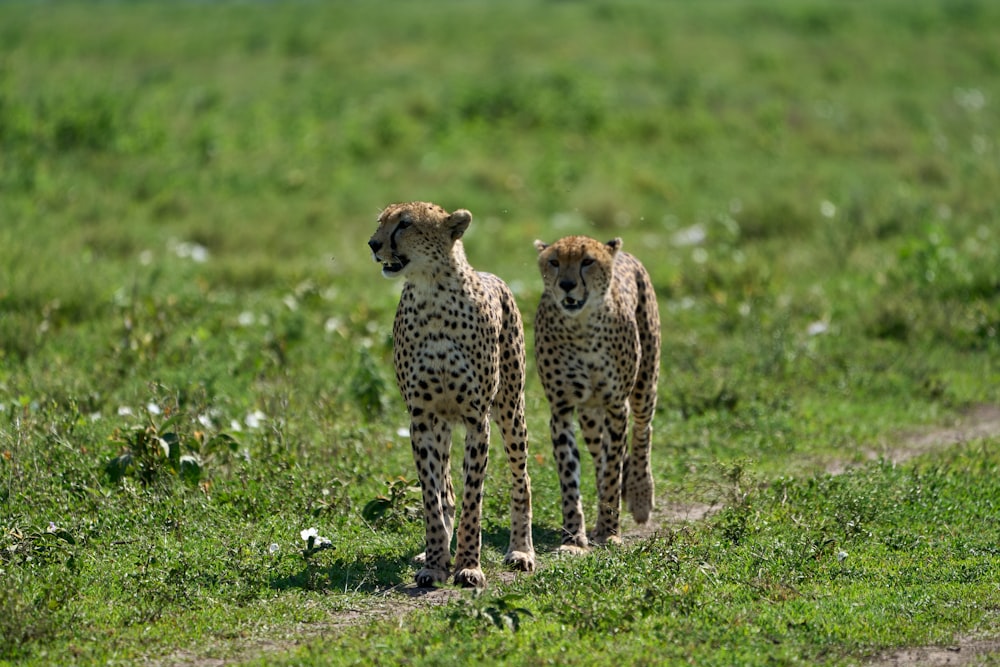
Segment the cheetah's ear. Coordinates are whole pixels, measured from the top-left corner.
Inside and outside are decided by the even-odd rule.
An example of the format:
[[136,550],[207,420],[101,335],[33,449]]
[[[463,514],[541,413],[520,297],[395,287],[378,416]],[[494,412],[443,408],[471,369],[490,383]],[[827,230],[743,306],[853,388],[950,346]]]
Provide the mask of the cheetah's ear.
[[622,245],[622,238],[614,238],[606,243],[607,247],[613,255],[621,249]]
[[550,246],[537,238],[534,242],[534,246],[536,250],[540,253]]
[[468,227],[472,220],[472,216],[471,212],[465,209],[458,209],[451,213],[446,222],[447,227],[449,230],[453,241],[460,238]]

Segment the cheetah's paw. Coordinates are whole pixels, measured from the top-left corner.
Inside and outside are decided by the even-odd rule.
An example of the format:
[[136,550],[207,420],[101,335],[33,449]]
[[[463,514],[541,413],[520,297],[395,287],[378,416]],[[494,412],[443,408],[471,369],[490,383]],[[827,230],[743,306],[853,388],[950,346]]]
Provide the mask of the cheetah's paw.
[[617,546],[622,544],[622,538],[616,534],[611,534],[607,535],[595,535],[592,540],[593,543],[600,546],[610,547]]
[[417,572],[415,579],[418,586],[424,588],[431,587],[445,583],[449,574],[447,570],[424,567]]
[[573,544],[564,544],[559,546],[557,551],[559,555],[580,556],[588,554],[591,549],[587,546],[581,546]]
[[486,579],[484,574],[480,568],[465,568],[456,572],[454,579],[454,584],[468,588],[484,588],[486,584]]
[[505,555],[504,563],[513,569],[526,572],[533,572],[535,569],[535,558],[533,552],[511,551]]

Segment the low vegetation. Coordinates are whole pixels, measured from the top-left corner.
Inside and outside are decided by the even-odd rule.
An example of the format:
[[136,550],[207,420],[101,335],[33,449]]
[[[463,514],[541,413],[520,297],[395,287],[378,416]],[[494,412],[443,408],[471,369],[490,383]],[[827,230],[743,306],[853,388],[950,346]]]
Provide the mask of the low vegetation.
[[[1000,405],[1000,144],[1000,57],[995,38],[999,9],[987,1],[830,3],[812,1],[689,3],[580,1],[312,3],[33,2],[0,2],[0,664],[176,664],[216,658],[260,664],[539,663],[857,664],[886,649],[1000,636],[997,536],[1000,507],[998,437],[990,433],[895,464],[886,457],[912,433],[953,423],[975,405]],[[528,338],[541,287],[530,242],[575,233],[621,238],[649,269],[660,299],[664,344],[653,459],[659,502],[713,505],[715,513],[696,523],[661,522],[648,536],[577,559],[558,559],[559,491],[547,433],[547,407],[532,366],[527,391],[538,573],[502,577],[509,503],[504,465],[491,465],[484,508],[484,594],[455,593],[434,606],[402,594],[423,539],[405,413],[392,374],[390,330],[399,287],[380,278],[365,245],[382,205],[416,198],[474,212],[465,247],[472,263],[509,281],[525,314]]]

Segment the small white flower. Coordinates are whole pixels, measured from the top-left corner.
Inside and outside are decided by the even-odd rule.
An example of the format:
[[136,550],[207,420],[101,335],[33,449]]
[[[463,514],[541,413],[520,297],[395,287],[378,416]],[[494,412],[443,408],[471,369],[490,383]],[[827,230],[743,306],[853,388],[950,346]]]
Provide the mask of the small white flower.
[[256,320],[254,313],[247,311],[243,311],[238,316],[237,320],[240,326],[247,327],[253,325]]
[[318,536],[318,530],[314,528],[303,529],[300,533],[301,540],[308,541],[310,537],[315,538]]
[[48,525],[47,532],[50,533],[54,533],[58,531],[59,529],[57,525],[53,522],[50,521]]
[[837,209],[836,205],[828,200],[823,200],[820,204],[820,212],[823,217],[828,218],[832,218],[836,215]]
[[955,102],[961,107],[969,111],[979,111],[985,107],[986,103],[986,97],[981,90],[974,88],[967,89],[961,88],[955,88],[953,94]]
[[208,248],[198,244],[192,244],[190,252],[190,256],[192,260],[198,263],[203,263],[207,261],[209,256]]
[[815,321],[809,324],[807,328],[807,334],[810,336],[817,336],[828,332],[829,328],[828,322],[827,322],[821,320]]
[[230,430],[237,432],[242,432],[242,427],[241,423],[237,420],[230,420]]
[[202,415],[198,415],[197,420],[203,427],[207,429],[212,429],[213,425],[212,421],[209,415],[205,414],[200,414]]
[[696,224],[675,232],[671,237],[671,241],[673,245],[678,247],[695,246],[704,242],[707,237],[707,232],[704,226],[700,224]]
[[273,556],[274,555],[278,552],[280,548],[278,544],[276,543],[272,543],[271,545],[270,543],[268,550],[269,554]]
[[244,421],[247,427],[254,429],[261,427],[263,422],[268,416],[259,410],[255,410],[247,415]]
[[149,402],[146,407],[147,411],[152,415],[159,415],[162,411],[160,407],[154,403]]
[[132,408],[128,406],[119,406],[117,413],[120,416],[131,416],[135,413]]
[[397,436],[401,438],[410,438],[410,430],[406,427],[400,427],[396,432]]
[[209,258],[209,252],[207,248],[199,244],[191,242],[179,242],[172,240],[168,245],[178,257],[192,260],[199,263],[204,263]]
[[842,562],[848,557],[848,553],[845,551],[838,551],[837,556],[838,562]]

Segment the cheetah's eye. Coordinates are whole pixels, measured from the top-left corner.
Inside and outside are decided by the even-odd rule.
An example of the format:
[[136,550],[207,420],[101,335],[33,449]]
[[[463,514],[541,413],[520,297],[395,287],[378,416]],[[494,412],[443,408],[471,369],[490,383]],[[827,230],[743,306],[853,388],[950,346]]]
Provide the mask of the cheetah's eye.
[[559,261],[556,259],[550,259],[548,263],[553,268],[559,268]]
[[405,217],[401,217],[399,221],[397,229],[405,229],[411,226],[412,222],[409,218]]
[[595,261],[593,258],[589,257],[585,257],[581,262],[582,267],[587,267],[592,265]]

